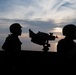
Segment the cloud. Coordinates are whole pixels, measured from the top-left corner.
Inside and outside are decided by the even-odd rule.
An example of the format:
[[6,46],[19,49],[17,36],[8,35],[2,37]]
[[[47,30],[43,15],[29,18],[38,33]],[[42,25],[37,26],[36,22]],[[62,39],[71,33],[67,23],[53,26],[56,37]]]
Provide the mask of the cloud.
[[31,29],[35,31],[36,32],[40,30],[41,31],[49,32],[48,31],[48,30],[53,28],[57,26],[57,25],[54,21],[54,20],[43,21],[37,20],[22,20],[10,19],[12,20],[8,19],[0,19],[0,30],[1,32],[0,33],[7,33],[5,34],[9,33],[9,29],[10,25],[16,22],[16,23],[20,23],[23,28],[22,27],[23,33],[28,32],[29,29]]
[[[57,24],[52,20],[45,21],[33,20],[22,20],[10,19],[12,20],[8,19],[0,19],[0,35],[4,37],[6,37],[9,33],[10,35],[10,30],[9,29],[10,25],[16,22],[16,23],[20,23],[22,27],[22,33],[21,38],[24,38],[22,39],[30,37],[29,36],[29,29],[33,29],[31,30],[34,31],[36,33],[39,31],[46,32],[44,33],[49,33],[49,30],[51,30],[57,26]],[[6,36],[3,36],[4,35]]]
[[[67,18],[66,19],[65,18],[63,22],[63,19],[58,20],[56,23],[56,21],[51,19],[47,21],[40,20],[36,19],[38,20],[24,20],[10,19],[0,19],[0,34],[3,34],[1,33],[5,34],[10,33],[9,28],[11,24],[16,23],[20,23],[21,24],[23,33],[28,33],[29,29],[31,29],[35,32],[41,31],[49,33],[48,32],[52,30],[53,30],[54,32],[55,28],[60,27],[61,29],[64,25],[72,23],[72,24],[76,24],[76,19],[72,19],[68,18],[70,19]],[[56,31],[55,30],[55,32],[56,32]]]
[[[72,17],[70,16],[75,15],[76,10],[74,10],[76,7],[76,1],[74,0],[70,1],[72,0],[30,0],[32,1],[28,0],[10,0],[4,1],[6,0],[0,0],[0,9],[1,7],[0,14],[0,18],[4,18],[8,19],[6,18],[11,19],[31,19],[31,20],[39,18],[41,20],[56,19],[60,19],[61,18],[62,19],[67,17],[68,16]],[[67,14],[68,13],[70,14]],[[61,16],[62,15],[64,16]]]

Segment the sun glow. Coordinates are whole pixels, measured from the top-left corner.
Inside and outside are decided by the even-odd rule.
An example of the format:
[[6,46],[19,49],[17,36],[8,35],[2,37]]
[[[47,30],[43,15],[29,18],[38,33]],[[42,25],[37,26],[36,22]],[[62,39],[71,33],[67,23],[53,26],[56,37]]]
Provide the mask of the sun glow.
[[52,32],[62,33],[62,28],[58,27],[54,28],[52,28],[54,29],[49,32]]

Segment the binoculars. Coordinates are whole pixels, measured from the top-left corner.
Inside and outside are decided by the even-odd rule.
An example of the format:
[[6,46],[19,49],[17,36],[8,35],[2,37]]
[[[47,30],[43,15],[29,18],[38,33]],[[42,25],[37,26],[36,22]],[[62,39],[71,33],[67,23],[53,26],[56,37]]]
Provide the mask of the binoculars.
[[49,41],[55,40],[55,39],[59,37],[53,35],[53,33],[49,33],[49,34],[42,32],[39,31],[38,33],[34,33],[30,28],[29,30],[29,37],[31,38],[31,42],[32,42],[39,45],[43,45],[43,49],[41,50],[48,51],[50,46]]

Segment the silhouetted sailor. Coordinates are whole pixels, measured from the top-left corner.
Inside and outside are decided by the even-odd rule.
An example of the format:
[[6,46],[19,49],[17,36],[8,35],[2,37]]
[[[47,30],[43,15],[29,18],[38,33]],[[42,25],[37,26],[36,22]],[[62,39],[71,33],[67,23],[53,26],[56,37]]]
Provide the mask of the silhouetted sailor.
[[[76,26],[72,24],[67,24],[69,25],[64,26],[62,32],[62,34],[66,37],[62,39],[58,42],[57,48],[57,52],[58,52],[60,56],[59,56],[63,61],[63,59],[67,61],[68,60],[72,60],[75,56],[76,52],[76,42],[75,44],[74,39],[76,39]],[[68,62],[70,63],[72,61]]]
[[22,32],[21,28],[22,28],[20,24],[18,23],[14,23],[9,27],[11,28],[9,28],[11,33],[9,34],[4,43],[2,47],[2,49],[6,51],[11,51],[9,52],[13,51],[11,52],[16,52],[21,50],[21,44],[22,44],[18,37],[19,36],[20,36]]

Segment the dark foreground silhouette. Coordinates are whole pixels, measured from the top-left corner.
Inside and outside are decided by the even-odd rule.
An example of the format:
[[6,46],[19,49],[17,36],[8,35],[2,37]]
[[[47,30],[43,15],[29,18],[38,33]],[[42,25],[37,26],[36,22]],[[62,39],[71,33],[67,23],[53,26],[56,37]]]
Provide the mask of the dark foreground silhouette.
[[22,73],[26,74],[27,72],[29,75],[30,71],[32,75],[32,73],[39,73],[39,75],[42,71],[43,74],[47,73],[51,73],[49,74],[54,73],[52,74],[56,73],[56,71],[60,73],[60,72],[65,73],[63,72],[67,71],[67,69],[73,70],[76,66],[76,65],[72,64],[66,65],[68,64],[65,64],[58,60],[58,53],[56,52],[47,52],[47,53],[40,51],[30,51],[26,50],[28,51],[24,51],[18,52],[17,53],[15,52],[16,53],[11,52],[0,51],[0,72],[4,73],[8,73],[6,74],[11,73],[15,73],[15,72],[19,73],[23,74]]
[[54,70],[54,67],[56,70],[55,65],[56,67],[57,61],[57,53],[55,52],[47,52],[47,53],[40,51],[25,51],[17,52],[13,53],[13,52],[0,51],[0,65],[1,63],[0,68],[2,71],[10,72],[8,71],[12,72],[16,72],[14,71],[19,72],[24,72],[22,71],[26,72],[28,69],[28,71],[33,70],[40,69],[37,71],[47,70],[45,69],[52,68],[50,69]]

